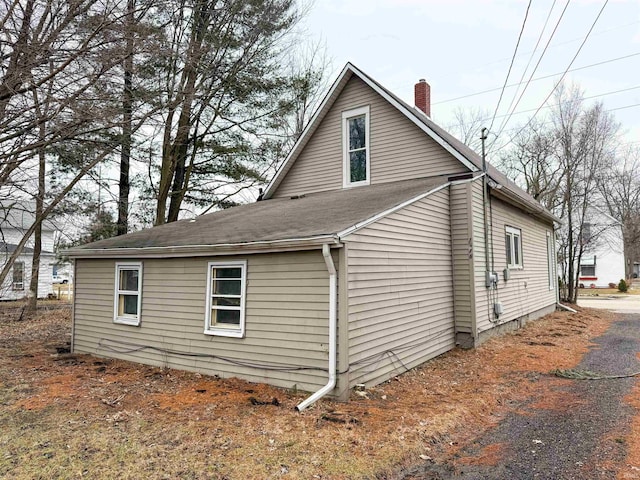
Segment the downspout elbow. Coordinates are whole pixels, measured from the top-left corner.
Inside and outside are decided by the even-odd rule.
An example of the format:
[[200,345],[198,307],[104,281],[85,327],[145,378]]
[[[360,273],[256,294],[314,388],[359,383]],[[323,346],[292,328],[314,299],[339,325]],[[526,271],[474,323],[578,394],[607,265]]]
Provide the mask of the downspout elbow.
[[322,248],[322,252],[329,275],[329,358],[328,381],[326,385],[299,404],[294,408],[298,411],[302,411],[330,392],[335,388],[336,382],[337,350],[337,272],[332,258],[329,244],[323,244]]

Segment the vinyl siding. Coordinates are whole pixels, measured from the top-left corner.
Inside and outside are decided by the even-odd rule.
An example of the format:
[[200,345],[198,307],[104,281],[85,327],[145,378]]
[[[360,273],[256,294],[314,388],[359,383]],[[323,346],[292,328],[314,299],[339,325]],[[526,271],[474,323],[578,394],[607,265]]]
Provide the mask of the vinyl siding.
[[474,321],[475,316],[474,299],[475,292],[474,288],[473,251],[473,230],[470,222],[472,217],[470,198],[472,186],[469,182],[450,186],[450,198],[452,250],[454,297],[456,333],[474,334]]
[[[225,377],[233,376],[283,387],[296,387],[305,390],[314,390],[324,385],[327,379],[326,371],[281,372],[236,365],[219,359],[186,357],[144,350],[119,353],[115,350],[133,350],[127,344],[143,345],[189,353],[214,355],[242,362],[283,364],[289,366],[316,367],[326,370],[328,363],[328,273],[320,251],[249,255],[232,259],[247,260],[245,339],[204,335],[206,299],[207,263],[221,259],[214,257],[167,259],[143,259],[141,324],[137,327],[113,323],[115,260],[77,260],[74,347],[75,352],[95,354],[148,364],[188,370]],[[334,253],[334,261],[338,264],[338,254]]]
[[[24,266],[23,275],[23,280],[24,288],[21,290],[13,290],[13,269],[11,269],[0,287],[0,300],[16,300],[24,298],[28,296],[29,292],[33,261],[33,255],[31,253],[21,255],[16,258],[16,262],[23,262]],[[49,294],[53,294],[52,277],[52,266],[55,260],[53,254],[42,253],[40,259],[40,263],[38,279],[38,285],[37,298],[46,298]],[[4,266],[5,262],[1,262],[0,266]]]
[[443,190],[381,219],[346,238],[348,250],[349,345],[350,385],[360,383],[377,384],[454,347],[454,334],[451,250],[449,215],[449,195],[447,190]]
[[[495,326],[493,314],[493,303],[502,302],[505,313],[499,317],[499,323],[504,323],[530,314],[555,304],[556,298],[555,290],[549,288],[549,279],[546,236],[548,232],[552,232],[552,225],[541,221],[492,195],[491,202],[493,215],[490,239],[493,249],[494,269],[499,275],[498,290],[493,292],[485,287],[485,269],[482,188],[482,182],[473,183],[473,203],[475,290],[478,334]],[[510,280],[504,281],[503,271],[506,267],[505,227],[510,226],[521,230],[523,269],[510,269]]]
[[273,195],[275,198],[343,188],[343,173],[342,112],[367,105],[370,105],[370,140],[371,184],[465,172],[466,168],[426,134],[411,122],[399,111],[357,77],[351,77],[339,97],[324,118]]

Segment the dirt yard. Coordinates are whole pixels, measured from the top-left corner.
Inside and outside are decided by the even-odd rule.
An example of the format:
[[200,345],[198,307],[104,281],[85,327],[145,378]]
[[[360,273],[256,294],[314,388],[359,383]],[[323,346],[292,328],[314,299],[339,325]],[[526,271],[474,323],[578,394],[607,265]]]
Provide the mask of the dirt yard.
[[[69,312],[62,310],[45,312],[32,319],[17,321],[14,310],[0,310],[0,477],[16,479],[86,478],[153,479],[171,478],[192,479],[325,479],[392,478],[409,466],[441,459],[451,455],[471,438],[492,427],[527,400],[542,401],[549,386],[572,381],[558,378],[540,382],[553,369],[565,369],[578,365],[592,338],[604,332],[615,317],[602,311],[583,309],[577,314],[555,313],[514,333],[499,337],[472,351],[455,350],[378,387],[368,389],[363,397],[355,394],[347,404],[324,400],[300,414],[293,407],[307,395],[234,379],[225,379],[67,353],[70,335]],[[628,457],[634,461],[640,456],[633,450]],[[638,442],[630,439],[629,445],[637,450]]]

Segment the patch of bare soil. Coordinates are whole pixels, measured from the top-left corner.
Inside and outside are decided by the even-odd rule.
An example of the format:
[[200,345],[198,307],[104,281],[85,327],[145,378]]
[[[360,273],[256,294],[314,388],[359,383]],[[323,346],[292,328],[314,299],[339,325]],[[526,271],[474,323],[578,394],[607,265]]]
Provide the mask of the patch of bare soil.
[[[69,343],[70,324],[68,312],[54,311],[20,323],[0,314],[0,453],[0,477],[21,478],[246,478],[345,478],[389,478],[404,467],[452,454],[466,437],[486,430],[529,398],[541,399],[549,392],[541,391],[538,379],[552,370],[575,367],[590,345],[589,339],[604,332],[614,316],[597,310],[581,309],[578,314],[554,313],[514,333],[490,340],[475,351],[454,350],[429,362],[344,403],[323,400],[300,414],[293,409],[306,395],[235,379],[225,379],[64,352]],[[500,456],[504,446],[488,447],[482,458],[488,464]]]

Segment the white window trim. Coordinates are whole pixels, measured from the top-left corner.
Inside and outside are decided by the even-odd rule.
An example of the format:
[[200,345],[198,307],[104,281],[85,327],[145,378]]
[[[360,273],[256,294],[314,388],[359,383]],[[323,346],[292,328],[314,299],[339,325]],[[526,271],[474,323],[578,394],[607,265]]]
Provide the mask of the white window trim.
[[[343,142],[343,188],[361,186],[370,184],[371,171],[370,170],[370,110],[369,106],[362,107],[342,112]],[[362,115],[365,115],[365,141],[366,163],[366,179],[358,182],[351,182],[350,166],[349,149],[348,119]]]
[[[15,291],[24,291],[25,277],[25,270],[26,266],[24,261],[15,261],[12,267],[12,290]],[[15,268],[16,264],[21,264],[22,268],[22,270],[21,274],[22,280],[21,282],[15,282],[13,276],[14,278],[15,272]]]
[[549,289],[550,291],[555,290],[557,284],[556,275],[556,259],[554,238],[548,230],[546,233],[547,237],[547,249],[548,265]]
[[521,230],[517,228],[506,226],[505,231],[506,233],[511,235],[511,242],[510,249],[512,259],[514,256],[514,238],[517,237],[519,245],[519,263],[510,263],[508,258],[507,261],[507,267],[510,269],[523,269],[523,260],[522,241],[522,237]]
[[[207,278],[206,309],[204,334],[209,335],[221,336],[239,338],[243,338],[245,331],[245,312],[246,294],[247,272],[247,263],[245,259],[240,261],[231,261],[209,262],[208,265]],[[240,324],[238,328],[217,328],[211,325],[212,297],[212,267],[222,268],[227,267],[234,268],[241,267],[241,284],[240,307]]]
[[[114,301],[114,315],[113,322],[133,326],[139,326],[141,317],[142,284],[143,280],[143,269],[142,262],[116,262],[115,267]],[[138,287],[137,294],[138,298],[137,307],[137,315],[124,315],[122,316],[118,315],[119,297],[122,294],[132,294],[134,291],[123,290],[119,290],[120,270],[131,270],[136,268],[138,271]]]

